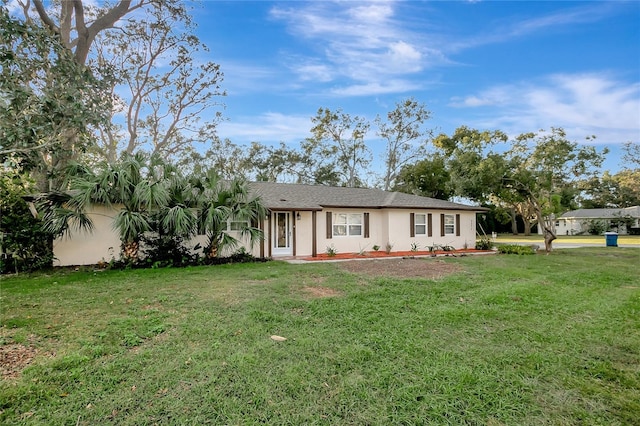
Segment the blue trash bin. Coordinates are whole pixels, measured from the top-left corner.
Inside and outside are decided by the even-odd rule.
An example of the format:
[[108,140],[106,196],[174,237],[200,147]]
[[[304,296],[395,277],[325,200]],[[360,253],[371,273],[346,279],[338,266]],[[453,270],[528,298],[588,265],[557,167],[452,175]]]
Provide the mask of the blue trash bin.
[[606,244],[607,247],[616,247],[618,246],[617,241],[618,237],[618,233],[614,232],[605,232],[605,236]]

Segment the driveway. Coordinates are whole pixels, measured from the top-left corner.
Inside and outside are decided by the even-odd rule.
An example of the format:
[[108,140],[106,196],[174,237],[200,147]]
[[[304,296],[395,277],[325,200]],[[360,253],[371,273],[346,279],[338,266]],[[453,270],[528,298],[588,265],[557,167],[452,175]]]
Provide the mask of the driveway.
[[[599,243],[581,243],[577,242],[567,243],[555,242],[554,240],[553,244],[553,248],[568,248],[591,247],[604,247],[606,246],[605,242]],[[623,248],[640,248],[640,244],[618,244],[618,247]],[[544,246],[543,242],[540,246]],[[614,246],[610,248],[615,248]]]

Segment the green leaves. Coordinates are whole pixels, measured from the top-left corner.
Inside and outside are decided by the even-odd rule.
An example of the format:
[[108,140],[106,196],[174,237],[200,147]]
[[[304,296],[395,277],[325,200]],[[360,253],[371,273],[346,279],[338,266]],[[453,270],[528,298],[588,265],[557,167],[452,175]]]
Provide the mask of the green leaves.
[[20,158],[25,171],[35,173],[41,191],[62,188],[62,170],[74,156],[83,151],[94,141],[90,127],[101,123],[106,119],[105,112],[110,108],[109,101],[110,97],[105,94],[103,82],[98,81],[84,66],[76,63],[70,51],[51,33],[28,22],[22,22],[10,16],[5,7],[0,7],[0,92],[2,100],[0,108],[0,162],[9,156]]

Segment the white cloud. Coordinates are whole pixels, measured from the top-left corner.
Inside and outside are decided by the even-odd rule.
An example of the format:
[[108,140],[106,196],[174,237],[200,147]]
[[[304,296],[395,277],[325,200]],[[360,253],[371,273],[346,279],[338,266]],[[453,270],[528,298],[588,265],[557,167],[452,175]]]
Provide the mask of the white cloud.
[[393,93],[403,93],[421,89],[423,88],[419,85],[410,81],[400,80],[391,80],[383,82],[372,82],[365,84],[356,84],[344,87],[334,87],[330,93],[341,96],[360,96],[377,95]]
[[328,82],[333,80],[333,71],[329,66],[319,63],[308,62],[306,63],[296,64],[291,66],[291,68],[298,76],[301,81],[305,81]]
[[[272,9],[271,16],[286,23],[290,31],[297,37],[307,41],[310,47],[309,57],[301,60],[303,66],[289,66],[298,73],[300,81],[316,79],[322,82],[342,80],[351,90],[330,90],[333,94],[348,95],[356,91],[359,95],[368,94],[390,93],[387,89],[391,86],[401,90],[405,87],[413,88],[416,84],[389,84],[388,80],[405,80],[417,74],[432,62],[442,62],[443,55],[436,49],[427,49],[418,41],[423,37],[404,28],[403,24],[395,20],[396,6],[393,2],[352,3],[348,2],[316,2],[303,6]],[[366,92],[367,88],[371,88],[371,92]]]
[[510,133],[518,133],[552,127],[563,127],[575,140],[581,140],[586,136],[597,135],[596,142],[607,143],[621,143],[627,141],[640,141],[640,84],[630,84],[602,74],[558,74],[543,78],[534,83],[528,82],[494,87],[476,94],[470,95],[462,99],[452,99],[451,106],[462,108],[483,108],[481,121],[484,127],[498,128]]
[[223,60],[219,61],[221,69],[224,74],[223,87],[227,91],[229,95],[237,95],[262,91],[266,88],[274,89],[277,86],[276,81],[281,82],[281,74],[274,69],[264,66],[249,65],[241,63]]
[[220,138],[228,138],[234,141],[248,142],[252,141],[267,142],[275,142],[282,141],[286,143],[293,143],[298,142],[309,136],[309,132],[312,126],[310,116],[294,115],[286,115],[281,113],[269,112],[253,117],[240,118],[236,120],[223,122],[218,125],[217,132]]
[[447,52],[456,52],[489,44],[501,43],[512,39],[529,35],[546,32],[556,29],[564,30],[573,25],[582,25],[602,20],[617,8],[614,2],[594,2],[570,8],[565,8],[561,11],[526,19],[515,17],[502,21],[488,22],[491,29],[487,31],[474,34],[470,36],[447,40],[445,47]]
[[363,21],[375,23],[376,22],[383,22],[393,16],[393,9],[389,4],[377,3],[349,8],[347,12],[350,15],[357,21]]

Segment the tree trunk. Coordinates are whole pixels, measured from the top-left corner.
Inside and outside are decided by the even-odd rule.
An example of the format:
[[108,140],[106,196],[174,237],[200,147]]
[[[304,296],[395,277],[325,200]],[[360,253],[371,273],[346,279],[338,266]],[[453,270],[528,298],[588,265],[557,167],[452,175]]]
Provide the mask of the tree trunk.
[[139,241],[131,241],[129,242],[124,242],[122,246],[123,256],[127,261],[137,261],[138,259],[139,245]]
[[545,227],[544,231],[545,251],[549,254],[552,250],[552,241],[556,239],[557,238],[555,234],[556,233],[551,232]]
[[531,220],[525,215],[523,215],[522,218],[523,218],[524,226],[524,235],[526,236],[530,236],[531,234],[531,227],[532,229]]
[[514,207],[510,208],[511,223],[512,229],[512,234],[514,235],[518,235],[517,223],[516,212]]
[[540,208],[536,205],[535,209],[536,215],[538,219],[538,226],[542,227],[545,245],[545,250],[548,255],[552,250],[552,243],[557,237],[555,232],[554,221],[554,217],[543,217],[543,214]]

